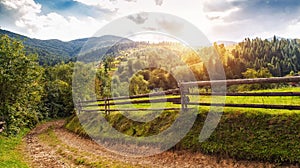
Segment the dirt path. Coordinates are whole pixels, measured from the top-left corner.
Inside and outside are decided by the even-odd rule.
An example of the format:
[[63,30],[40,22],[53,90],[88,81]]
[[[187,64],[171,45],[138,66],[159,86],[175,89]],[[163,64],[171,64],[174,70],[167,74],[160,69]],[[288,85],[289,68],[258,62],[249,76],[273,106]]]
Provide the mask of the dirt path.
[[31,161],[31,165],[29,165],[33,167],[50,168],[62,167],[63,168],[68,167],[72,167],[72,164],[69,163],[65,161],[64,160],[61,156],[57,155],[55,150],[47,145],[41,142],[40,141],[38,136],[41,134],[46,132],[49,127],[57,126],[56,127],[56,128],[62,125],[63,121],[58,121],[54,122],[50,122],[45,124],[42,124],[38,126],[34,129],[25,137],[26,147],[25,151],[29,154]]
[[267,163],[263,163],[243,161],[235,161],[231,159],[220,159],[211,156],[200,154],[193,154],[186,152],[165,152],[161,154],[149,157],[139,158],[126,157],[107,151],[107,150],[91,140],[80,137],[77,135],[70,132],[63,128],[64,120],[46,123],[38,126],[27,135],[25,139],[27,145],[26,148],[26,152],[31,159],[31,167],[63,167],[69,167],[199,167],[203,168],[228,167],[248,167],[252,168],[263,167],[275,167],[274,165]]

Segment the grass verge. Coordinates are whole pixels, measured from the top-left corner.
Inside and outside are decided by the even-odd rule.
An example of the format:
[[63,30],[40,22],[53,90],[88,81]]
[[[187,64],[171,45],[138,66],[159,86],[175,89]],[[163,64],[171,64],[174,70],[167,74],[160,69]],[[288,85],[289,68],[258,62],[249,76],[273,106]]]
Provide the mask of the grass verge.
[[[197,118],[191,130],[173,149],[180,150],[189,150],[193,152],[199,151],[208,154],[217,155],[217,156],[234,158],[238,160],[249,160],[266,161],[281,164],[293,164],[300,163],[300,112],[280,113],[265,113],[260,110],[246,109],[241,109],[225,108],[225,111],[218,126],[209,139],[202,143],[199,142],[199,135],[207,115],[208,111],[203,109],[198,113]],[[177,113],[167,112],[169,113],[163,115],[148,127],[149,123],[142,124],[140,123],[135,123],[118,113],[113,113],[108,117],[106,118],[114,128],[125,134],[132,136],[147,136],[159,133],[162,127],[164,128],[172,124],[171,118],[172,119],[176,118]],[[81,135],[87,136],[77,117],[69,118],[66,128]],[[91,126],[86,128],[88,132],[98,131],[100,125],[91,124]],[[91,123],[98,118],[90,118]]]
[[13,137],[5,137],[0,135],[0,167],[3,168],[28,168],[28,164],[27,164],[21,149],[22,143],[22,139],[29,131],[27,128],[26,130],[22,130],[17,136]]

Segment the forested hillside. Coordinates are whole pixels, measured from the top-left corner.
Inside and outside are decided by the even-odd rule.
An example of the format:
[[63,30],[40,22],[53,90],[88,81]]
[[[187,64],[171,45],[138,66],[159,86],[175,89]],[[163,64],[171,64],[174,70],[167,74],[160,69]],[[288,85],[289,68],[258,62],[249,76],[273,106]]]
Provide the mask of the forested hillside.
[[[122,43],[129,43],[133,41],[119,37],[107,35],[108,36],[88,38],[78,39],[66,42],[54,39],[50,40],[43,40],[35,39],[4,30],[0,30],[0,35],[6,35],[11,38],[16,39],[22,41],[25,47],[26,54],[38,54],[38,60],[40,65],[55,65],[59,63],[64,62],[75,61],[77,56],[80,52],[82,47],[84,46],[87,41],[89,41],[89,44],[97,43],[97,47],[92,50],[107,50],[107,46],[110,46],[122,39]],[[91,52],[90,55],[93,54],[93,57],[97,57],[97,54]],[[89,48],[89,46],[85,46],[85,48]]]
[[[258,38],[251,40],[248,38],[234,47],[229,54],[228,58],[226,71],[229,77],[237,78],[241,77],[241,72],[244,72],[248,68],[252,68],[256,70],[263,68],[267,68],[273,76],[284,76],[289,74],[293,74],[300,71],[300,41],[296,39],[278,39],[274,36],[273,40],[263,40]],[[226,52],[222,54],[222,45],[220,48],[221,55],[226,55]]]
[[[178,80],[182,81],[201,80],[210,80],[212,76],[217,79],[224,69],[227,79],[240,78],[250,78],[279,77],[289,75],[298,75],[300,68],[300,45],[299,40],[295,39],[291,40],[282,38],[278,39],[274,36],[271,40],[263,40],[259,38],[253,39],[246,38],[244,41],[237,44],[225,47],[225,45],[216,43],[211,47],[200,48],[196,52],[180,44],[163,42],[158,44],[145,44],[143,43],[136,45],[136,48],[124,50],[117,53],[115,57],[110,57],[103,59],[103,63],[98,67],[97,74],[99,80],[96,87],[99,87],[98,96],[117,96],[126,94],[125,89],[129,88],[131,95],[147,93],[154,89],[164,90],[178,88],[177,84]],[[270,85],[261,85],[254,87],[249,87],[248,89],[268,89]],[[109,91],[112,87],[112,93],[105,92],[104,89]],[[246,89],[241,87],[240,90]],[[109,73],[110,69],[114,69]],[[209,75],[208,69],[211,71]]]

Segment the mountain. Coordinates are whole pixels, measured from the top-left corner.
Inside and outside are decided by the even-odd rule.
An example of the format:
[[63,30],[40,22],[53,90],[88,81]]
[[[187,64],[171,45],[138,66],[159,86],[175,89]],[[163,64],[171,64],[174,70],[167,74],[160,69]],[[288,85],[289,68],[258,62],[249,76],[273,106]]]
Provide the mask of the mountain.
[[[85,46],[85,50],[93,49],[93,51],[110,46],[117,42],[122,41],[119,43],[131,43],[132,41],[128,39],[116,36],[108,35],[100,37],[95,37],[79,39],[74,40],[66,42],[61,41],[56,39],[46,40],[42,40],[31,38],[18,34],[5,30],[0,29],[0,35],[3,34],[7,35],[12,38],[17,39],[22,41],[25,47],[27,53],[34,53],[38,54],[39,63],[42,65],[54,65],[63,61],[66,62],[76,59],[77,56],[80,52],[83,46]],[[85,45],[87,43],[88,45]]]
[[[277,40],[281,40],[284,39],[284,40],[295,40],[295,39],[292,38],[284,38],[284,37],[276,36],[274,35],[273,37],[267,38],[268,41],[271,41],[274,40],[274,36]],[[297,39],[296,40],[297,40]]]
[[226,46],[231,46],[237,44],[237,42],[231,41],[218,41],[216,42],[218,45],[223,44]]

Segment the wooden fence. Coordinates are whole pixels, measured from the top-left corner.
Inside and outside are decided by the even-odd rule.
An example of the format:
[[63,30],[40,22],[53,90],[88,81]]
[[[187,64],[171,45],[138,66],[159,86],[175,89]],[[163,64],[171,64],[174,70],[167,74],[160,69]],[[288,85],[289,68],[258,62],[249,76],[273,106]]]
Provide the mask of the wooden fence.
[[[172,90],[168,90],[166,91],[147,94],[136,95],[132,96],[128,96],[116,97],[100,99],[95,100],[81,101],[79,100],[78,104],[78,108],[79,112],[97,112],[101,111],[106,113],[104,114],[109,114],[110,112],[119,111],[151,111],[172,110],[180,110],[180,108],[128,108],[116,109],[112,109],[111,106],[120,105],[139,104],[160,103],[166,102],[170,102],[174,104],[181,104],[180,90],[178,89],[174,89]],[[97,109],[88,109],[94,107],[101,107]],[[166,95],[167,96],[173,96],[171,97],[165,97],[161,98],[161,97]]]
[[210,93],[189,93],[189,88],[194,87],[216,86],[219,87],[226,86],[226,87],[234,85],[250,84],[254,84],[277,83],[281,83],[300,82],[300,76],[296,76],[292,77],[282,77],[266,78],[244,79],[222,80],[209,81],[205,81],[187,82],[181,83],[180,87],[182,100],[182,107],[183,109],[188,107],[188,105],[212,106],[234,107],[249,108],[254,108],[277,109],[300,110],[300,105],[287,105],[255,104],[244,104],[222,103],[210,103],[194,102],[184,101],[184,100],[189,100],[188,96],[192,95],[215,96],[269,96],[267,97],[276,96],[300,96],[300,92],[268,92],[262,93],[264,92],[258,93],[224,93],[220,92]]
[[[77,106],[79,112],[97,112],[101,111],[107,114],[114,111],[150,111],[173,110],[185,110],[189,108],[189,105],[210,106],[238,107],[247,108],[254,108],[277,109],[300,110],[300,106],[298,105],[259,104],[250,104],[216,103],[191,102],[189,97],[197,95],[202,96],[270,96],[300,96],[300,92],[282,92],[240,93],[224,93],[220,92],[210,93],[189,93],[190,88],[194,87],[219,86],[217,87],[223,86],[227,87],[233,85],[250,84],[279,83],[300,82],[300,76],[295,77],[281,77],[267,78],[245,79],[221,80],[210,81],[206,81],[186,82],[180,83],[180,88],[161,92],[146,94],[130,96],[117,97],[101,99],[84,101],[78,101]],[[163,102],[170,102],[174,104],[181,104],[181,107],[175,108],[128,108],[116,109],[110,107],[112,106],[119,105],[138,104],[159,103]],[[94,107],[98,107],[98,109],[90,109]],[[163,95],[170,95],[168,97]],[[162,98],[160,97],[165,96]]]

